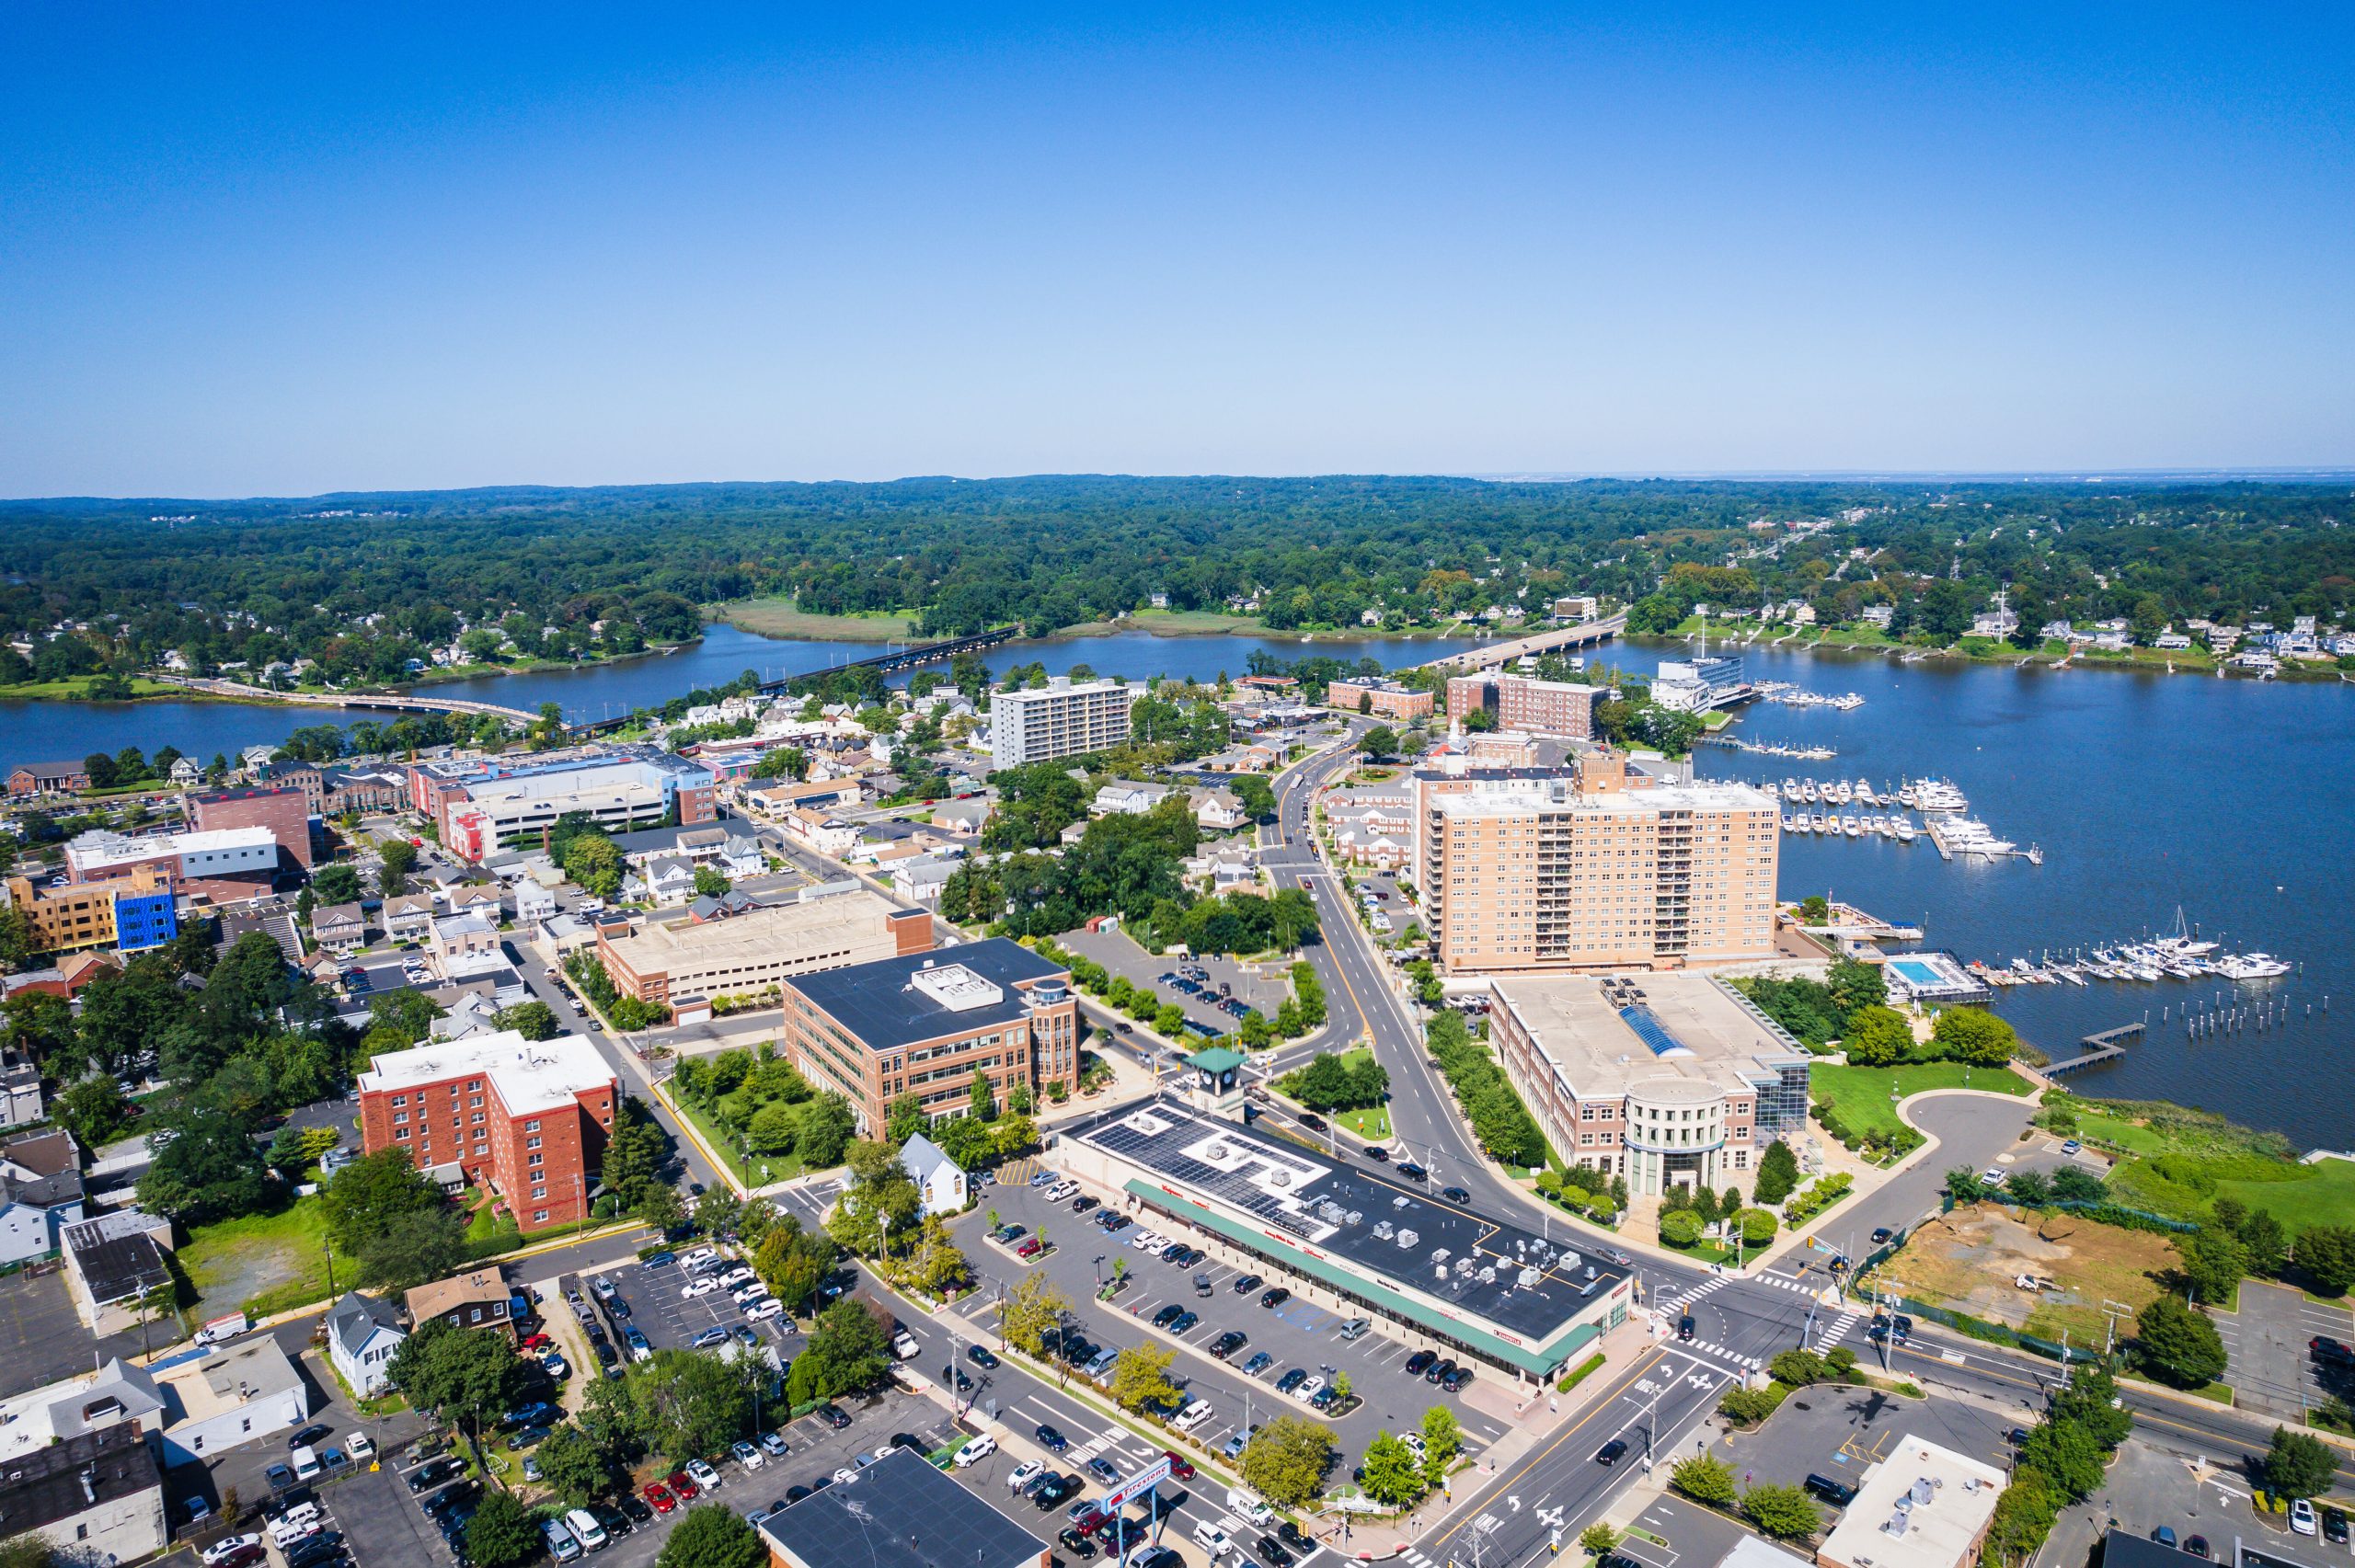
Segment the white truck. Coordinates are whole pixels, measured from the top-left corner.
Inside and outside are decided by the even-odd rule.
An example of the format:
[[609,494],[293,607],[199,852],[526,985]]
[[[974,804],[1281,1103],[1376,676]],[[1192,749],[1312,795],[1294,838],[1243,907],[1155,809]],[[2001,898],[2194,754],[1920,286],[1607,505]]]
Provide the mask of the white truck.
[[920,1354],[920,1348],[916,1341],[903,1328],[895,1332],[891,1344],[894,1355],[902,1360],[914,1360]]

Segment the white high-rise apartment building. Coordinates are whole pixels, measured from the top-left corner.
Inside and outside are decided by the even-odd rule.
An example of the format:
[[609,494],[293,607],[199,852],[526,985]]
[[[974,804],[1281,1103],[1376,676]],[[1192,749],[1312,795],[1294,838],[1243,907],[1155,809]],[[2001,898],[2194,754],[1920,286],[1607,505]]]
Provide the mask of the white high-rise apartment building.
[[994,767],[1001,770],[1043,761],[1097,751],[1124,744],[1130,738],[1130,710],[1136,692],[1123,681],[1104,680],[1074,685],[1065,677],[1056,677],[1043,689],[998,692],[993,695],[991,715]]

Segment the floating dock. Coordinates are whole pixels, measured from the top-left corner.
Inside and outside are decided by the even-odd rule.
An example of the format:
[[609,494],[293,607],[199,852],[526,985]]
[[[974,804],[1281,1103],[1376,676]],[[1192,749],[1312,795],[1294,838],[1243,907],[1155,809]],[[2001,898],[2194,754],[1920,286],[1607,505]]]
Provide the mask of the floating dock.
[[2139,1022],[2083,1036],[2080,1043],[2086,1048],[2077,1056],[2047,1064],[2040,1071],[2049,1078],[2117,1060],[2125,1057],[2124,1042],[2142,1037],[2146,1026]]

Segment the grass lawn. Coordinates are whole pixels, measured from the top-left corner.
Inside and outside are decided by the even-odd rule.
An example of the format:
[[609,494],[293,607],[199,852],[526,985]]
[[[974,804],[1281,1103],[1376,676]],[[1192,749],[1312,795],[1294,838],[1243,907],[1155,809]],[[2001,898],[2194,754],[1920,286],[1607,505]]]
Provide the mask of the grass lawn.
[[[2160,1292],[2160,1277],[2177,1262],[2172,1240],[2153,1232],[2125,1230],[2061,1212],[2040,1214],[1979,1203],[1926,1223],[1913,1232],[1906,1246],[1882,1266],[1875,1278],[1890,1288],[2056,1341],[2066,1331],[2077,1344],[2098,1339],[2108,1326],[2100,1303],[2118,1300],[2137,1311]],[[2015,1281],[2024,1275],[2050,1284],[2050,1289],[2025,1291]]]
[[918,636],[913,617],[908,613],[871,612],[840,615],[803,612],[788,598],[764,598],[729,601],[717,606],[713,612],[718,619],[749,631],[777,637],[875,642],[913,640]]
[[735,1140],[700,1107],[679,1095],[671,1102],[692,1124],[713,1153],[718,1156],[733,1174],[755,1187],[802,1174],[803,1168],[798,1153],[781,1156],[754,1155],[747,1165],[739,1152]]
[[2329,1158],[2299,1168],[2314,1173],[2298,1180],[2276,1182],[2218,1181],[2215,1196],[2235,1198],[2251,1209],[2267,1208],[2292,1232],[2315,1224],[2349,1225],[2355,1222],[2355,1162]]
[[1336,1125],[1363,1139],[1386,1139],[1393,1134],[1386,1107],[1376,1106],[1357,1110],[1336,1113],[1332,1118]]
[[1902,1125],[1890,1100],[1892,1085],[1901,1099],[1928,1090],[1960,1088],[2017,1095],[2029,1093],[2029,1083],[2008,1069],[1972,1067],[1946,1062],[1912,1064],[1890,1068],[1870,1068],[1818,1062],[1809,1069],[1810,1099],[1829,1103],[1850,1130],[1860,1135],[1896,1133]]
[[2160,1134],[2140,1124],[2101,1114],[2081,1113],[2077,1116],[2077,1136],[2083,1139],[2113,1146],[2132,1154],[2144,1155],[2163,1153],[2168,1147],[2166,1139]]
[[[327,1294],[324,1209],[315,1196],[301,1199],[277,1215],[243,1217],[194,1230],[177,1256],[202,1298],[202,1311],[210,1315],[237,1308],[258,1317],[326,1298]],[[338,1284],[353,1281],[356,1274],[349,1258],[336,1256]]]

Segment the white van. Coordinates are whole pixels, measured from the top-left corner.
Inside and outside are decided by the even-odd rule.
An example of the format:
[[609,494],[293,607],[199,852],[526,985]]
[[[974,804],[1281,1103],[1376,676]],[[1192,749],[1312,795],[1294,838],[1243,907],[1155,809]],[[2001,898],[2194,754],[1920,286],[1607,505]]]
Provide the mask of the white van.
[[608,1543],[607,1534],[592,1515],[584,1509],[574,1508],[566,1515],[564,1521],[570,1532],[586,1551],[592,1551],[602,1549]]
[[1228,1511],[1256,1526],[1263,1528],[1272,1523],[1274,1517],[1272,1510],[1266,1503],[1248,1491],[1239,1488],[1230,1488],[1226,1494],[1225,1502]]
[[1208,1420],[1213,1412],[1212,1404],[1205,1399],[1197,1398],[1189,1402],[1175,1418],[1174,1426],[1180,1432],[1189,1433]]
[[917,1357],[921,1352],[917,1342],[904,1329],[896,1333],[891,1343],[892,1350],[897,1356],[904,1360],[912,1360]]
[[1233,1550],[1233,1541],[1216,1524],[1209,1520],[1202,1520],[1195,1526],[1192,1532],[1192,1539],[1206,1551],[1214,1561]]
[[297,1479],[305,1481],[316,1478],[322,1472],[322,1466],[315,1450],[310,1445],[299,1445],[291,1450],[289,1458],[291,1465]]
[[552,1556],[559,1562],[570,1562],[581,1556],[582,1551],[578,1541],[561,1522],[550,1518],[542,1522],[544,1539]]

